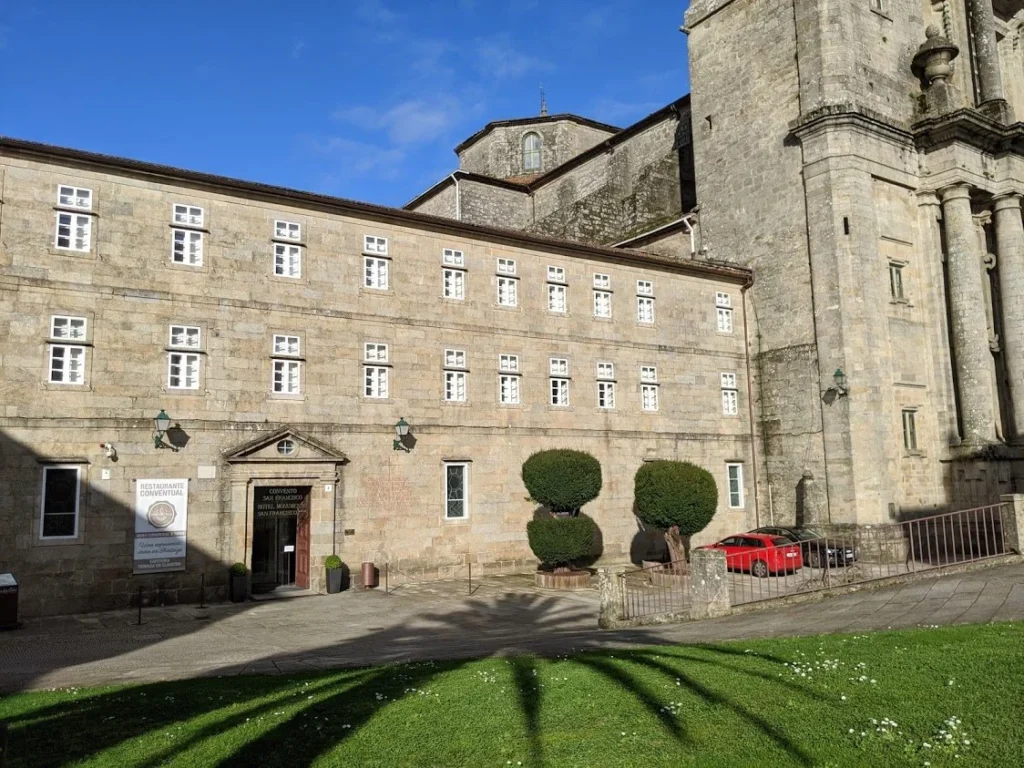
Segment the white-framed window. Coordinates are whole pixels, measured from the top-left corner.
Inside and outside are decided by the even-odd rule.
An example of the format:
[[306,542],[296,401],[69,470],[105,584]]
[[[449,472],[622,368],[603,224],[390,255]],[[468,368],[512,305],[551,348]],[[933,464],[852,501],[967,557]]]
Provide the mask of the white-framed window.
[[78,317],[58,315],[51,316],[51,330],[50,335],[52,339],[71,340],[85,341],[87,335],[87,319],[82,317]]
[[387,238],[371,235],[364,235],[364,253],[383,255],[388,255],[388,242]]
[[610,276],[606,274],[598,273],[593,274],[593,288],[597,290],[610,290],[611,286],[610,281]]
[[615,408],[615,374],[614,363],[602,361],[598,361],[596,367],[598,398],[598,407],[607,409],[611,409]]
[[464,254],[462,250],[444,248],[442,255],[442,260],[443,264],[448,266],[465,267]]
[[192,349],[201,349],[201,331],[200,327],[177,325],[169,325],[169,337],[168,346]]
[[387,344],[367,341],[364,345],[364,363],[363,367],[364,381],[364,396],[368,398],[384,399],[389,397],[389,375],[390,369],[387,365],[389,358],[389,348]]
[[51,344],[49,348],[49,382],[57,384],[81,385],[85,384],[85,373],[86,347],[58,344]]
[[274,275],[292,278],[301,278],[302,246],[283,243],[274,243]]
[[499,403],[507,405],[516,405],[520,403],[520,368],[518,355],[499,354]]
[[541,137],[536,132],[529,132],[523,138],[523,167],[524,171],[536,171],[541,169]]
[[728,373],[724,372],[720,374],[722,406],[722,411],[724,415],[738,415],[738,398],[737,377],[735,373]]
[[198,389],[199,385],[201,365],[201,356],[195,353],[172,352],[168,354],[168,389]]
[[55,248],[80,252],[88,252],[91,247],[91,235],[92,215],[80,214],[58,211],[56,217]]
[[645,324],[653,324],[655,316],[654,311],[654,298],[645,296],[637,296],[637,322]]
[[642,296],[654,296],[653,285],[652,281],[639,280],[637,282],[637,295]]
[[721,333],[733,333],[733,318],[732,299],[730,294],[722,292],[716,292],[716,307],[717,331]]
[[40,519],[40,539],[71,539],[77,537],[79,525],[79,508],[81,477],[81,467],[72,465],[55,465],[43,467]]
[[565,284],[566,282],[566,277],[565,268],[556,266],[547,266],[547,278],[548,282],[553,282]]
[[281,220],[275,220],[274,225],[274,237],[278,239],[288,240],[297,242],[301,241],[301,226],[299,223]]
[[79,188],[74,186],[60,184],[57,188],[57,206],[72,208],[87,211],[92,211],[92,190],[85,188]]
[[729,507],[735,509],[744,507],[745,503],[744,498],[743,463],[727,463],[727,474],[729,501]]
[[499,276],[497,279],[497,298],[498,304],[502,306],[513,307],[518,306],[518,278],[510,277],[503,277]]
[[906,450],[911,453],[916,453],[918,450],[918,446],[916,424],[916,410],[912,409],[904,409],[902,412],[902,417],[904,444]]
[[567,288],[565,285],[553,284],[547,284],[548,294],[548,311],[558,313],[566,313],[567,309],[567,303],[566,298]]
[[387,290],[389,287],[389,263],[387,259],[366,256],[364,259],[364,286],[370,288],[378,290]]
[[896,262],[889,262],[889,268],[890,290],[892,299],[898,302],[905,301],[904,282],[904,264]]
[[172,220],[174,224],[178,224],[193,227],[204,227],[204,211],[201,207],[184,204],[173,204]]
[[595,317],[604,318],[611,318],[612,314],[612,302],[611,304],[612,294],[607,291],[594,290],[593,297],[594,304],[593,313]]
[[554,406],[569,406],[570,402],[569,395],[569,361],[564,358],[549,358],[550,404]]
[[172,262],[192,266],[203,266],[203,242],[204,232],[180,229],[172,229]]
[[656,366],[641,366],[640,372],[641,392],[641,400],[642,410],[647,411],[659,411],[659,388],[657,370]]
[[273,393],[278,394],[296,395],[301,393],[301,361],[291,360],[273,360]]
[[445,488],[445,519],[465,519],[468,515],[469,483],[469,462],[444,462]]
[[291,356],[295,357],[300,355],[301,347],[301,341],[299,336],[294,335],[274,334],[272,350],[274,356]]
[[465,272],[460,269],[444,268],[442,271],[442,277],[443,297],[454,300],[464,300],[465,296]]
[[517,268],[516,261],[513,259],[499,257],[497,260],[497,265],[496,267],[498,274],[505,275],[517,275]]
[[446,349],[444,353],[444,397],[447,402],[465,402],[467,398],[467,383],[468,373],[466,369],[467,358],[464,350]]

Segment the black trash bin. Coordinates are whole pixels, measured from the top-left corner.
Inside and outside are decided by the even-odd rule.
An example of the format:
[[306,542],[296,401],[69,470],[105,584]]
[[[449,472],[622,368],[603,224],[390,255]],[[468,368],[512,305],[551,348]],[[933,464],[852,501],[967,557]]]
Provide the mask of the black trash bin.
[[0,630],[12,629],[18,626],[18,584],[12,572],[0,573]]

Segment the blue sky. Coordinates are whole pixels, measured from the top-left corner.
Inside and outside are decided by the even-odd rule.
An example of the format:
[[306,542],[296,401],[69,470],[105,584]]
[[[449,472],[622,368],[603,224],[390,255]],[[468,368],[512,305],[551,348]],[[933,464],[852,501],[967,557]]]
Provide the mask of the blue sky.
[[26,0],[0,0],[0,134],[392,205],[403,204],[456,167],[453,147],[488,121],[537,114],[540,83],[546,88],[550,112],[573,112],[623,127],[688,92],[685,38],[678,30],[687,0],[548,0],[293,0],[289,3],[260,0],[49,2]]

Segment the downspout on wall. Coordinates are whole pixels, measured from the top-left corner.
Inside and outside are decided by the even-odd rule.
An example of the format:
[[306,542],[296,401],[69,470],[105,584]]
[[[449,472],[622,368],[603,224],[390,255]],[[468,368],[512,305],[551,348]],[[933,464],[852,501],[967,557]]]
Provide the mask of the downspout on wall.
[[453,172],[450,176],[454,183],[455,201],[455,221],[462,221],[461,210],[461,197],[458,177],[457,172]]

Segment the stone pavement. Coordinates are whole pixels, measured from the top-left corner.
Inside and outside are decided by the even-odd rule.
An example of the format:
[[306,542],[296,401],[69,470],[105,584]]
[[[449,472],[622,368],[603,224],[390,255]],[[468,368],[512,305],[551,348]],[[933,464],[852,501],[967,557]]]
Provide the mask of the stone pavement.
[[389,596],[379,590],[199,608],[184,606],[145,609],[141,627],[132,611],[33,620],[17,631],[0,633],[0,691],[150,681],[208,675],[280,673],[418,659],[468,658],[519,652],[554,654],[591,649],[674,642],[711,642],[738,639],[1024,619],[1024,564],[1014,564],[823,600],[699,622],[611,631],[597,630],[597,592],[565,593],[535,589],[530,575],[487,578],[468,596],[466,581],[403,586]]

